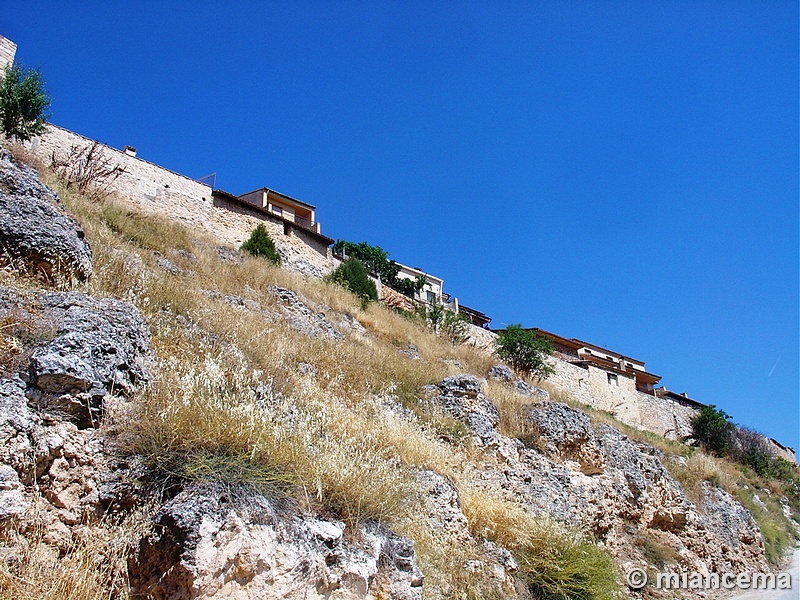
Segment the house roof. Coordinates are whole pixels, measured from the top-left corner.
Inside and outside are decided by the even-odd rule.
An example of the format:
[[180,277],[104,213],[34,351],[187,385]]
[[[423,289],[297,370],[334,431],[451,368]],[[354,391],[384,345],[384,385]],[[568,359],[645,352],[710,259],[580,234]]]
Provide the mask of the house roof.
[[466,313],[475,319],[482,321],[484,321],[487,325],[492,319],[485,314],[475,309],[471,308],[459,303],[458,310]]
[[420,269],[404,265],[396,261],[393,261],[401,267],[401,271],[403,270],[410,271],[419,276],[424,276],[430,280],[434,280],[443,285],[443,279],[437,277],[425,272]]
[[556,334],[537,328],[530,328],[535,332],[563,345],[574,349],[587,348],[595,350],[618,358],[623,359],[637,363],[643,366],[645,362],[607,349],[575,338],[565,338]]
[[568,361],[573,364],[582,365],[593,365],[601,368],[605,370],[625,375],[633,376],[638,383],[644,383],[655,384],[661,380],[661,376],[641,370],[635,369],[623,369],[617,364],[599,357],[591,355],[580,360]]
[[661,397],[665,397],[683,404],[699,408],[701,408],[706,405],[687,396],[686,392],[680,393],[680,394],[669,390],[663,386],[656,389],[657,395]]
[[223,190],[216,189],[212,191],[212,195],[220,197],[230,201],[239,203],[239,204],[248,208],[267,215],[272,218],[298,227],[306,234],[328,245],[334,244],[335,240],[322,234],[306,228],[285,217],[275,214],[262,207],[249,203],[237,196]]
[[[626,375],[634,375],[637,382],[653,384],[659,382],[662,377],[643,370],[635,369],[627,370],[622,368],[618,365],[599,356],[589,354],[578,360],[568,361],[573,364],[582,365],[592,364],[607,370]],[[583,348],[589,348],[620,359],[636,363],[643,368],[645,363],[640,360],[614,352],[596,345],[573,338],[566,338],[539,328],[527,328],[531,331],[548,338],[554,342],[563,346],[577,350]],[[503,330],[491,330],[496,333]]]
[[242,196],[248,195],[260,191],[274,194],[287,201],[295,203],[300,205],[311,210],[315,210],[316,207],[305,202],[298,200],[287,195],[265,187],[263,187],[241,195]]

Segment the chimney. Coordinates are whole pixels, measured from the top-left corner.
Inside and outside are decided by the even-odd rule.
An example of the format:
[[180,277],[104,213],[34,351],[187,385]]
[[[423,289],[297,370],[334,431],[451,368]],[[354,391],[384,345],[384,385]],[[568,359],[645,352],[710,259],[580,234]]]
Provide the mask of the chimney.
[[123,150],[125,154],[130,156],[135,157],[137,152],[136,148],[128,145],[126,145]]

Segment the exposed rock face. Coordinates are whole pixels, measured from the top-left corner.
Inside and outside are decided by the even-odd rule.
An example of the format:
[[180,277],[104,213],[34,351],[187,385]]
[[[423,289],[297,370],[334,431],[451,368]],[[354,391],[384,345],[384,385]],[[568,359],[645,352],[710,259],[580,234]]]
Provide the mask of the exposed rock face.
[[130,394],[150,379],[148,366],[152,359],[149,343],[149,332],[143,317],[133,305],[113,299],[99,299],[76,292],[65,293],[44,291],[24,293],[8,288],[0,288],[0,317],[20,320],[39,330],[37,335],[43,339],[32,350],[27,376],[33,389],[28,392],[31,397],[53,408],[57,407],[78,418],[80,425],[86,426],[97,417],[105,394]]
[[182,492],[159,511],[155,518],[156,532],[141,542],[137,556],[130,563],[131,579],[135,592],[154,598],[174,599],[191,598],[393,598],[408,600],[421,598],[422,575],[414,563],[414,546],[410,540],[397,536],[373,523],[362,525],[355,543],[344,538],[345,525],[341,522],[321,520],[308,516],[278,516],[265,498],[258,496],[249,498],[245,509],[237,511],[220,490],[213,487],[194,486]]
[[89,277],[92,271],[91,250],[78,223],[65,214],[55,192],[40,182],[37,174],[29,167],[17,164],[6,151],[0,151],[0,246],[4,258],[13,264],[17,261],[21,262],[26,270],[33,273],[42,273],[50,279],[56,274],[83,279]]
[[114,395],[131,393],[149,379],[148,364],[151,359],[148,330],[142,317],[133,306],[119,301],[99,299],[75,292],[23,291],[0,287],[0,317],[13,326],[2,331],[4,336],[20,336],[23,340],[17,367],[19,372],[0,379],[0,521],[13,517],[19,529],[41,528],[44,542],[62,550],[68,549],[78,530],[96,526],[105,513],[133,508],[136,496],[132,463],[115,458],[114,442],[97,429],[102,417],[102,408],[125,402]]
[[[631,544],[631,535],[637,531],[653,532],[664,546],[670,548],[682,568],[701,571],[708,569],[721,571],[766,569],[761,535],[751,515],[723,490],[709,487],[702,504],[695,507],[662,464],[660,451],[631,440],[614,428],[604,424],[593,426],[587,414],[559,403],[549,403],[531,408],[530,417],[538,434],[537,448],[526,448],[521,442],[485,430],[497,424],[485,416],[477,437],[485,448],[485,459],[475,465],[473,480],[476,484],[502,490],[510,500],[519,501],[534,514],[547,514],[591,532],[628,566],[644,566],[646,561]],[[484,407],[494,405],[480,391],[480,378],[462,374],[436,384],[442,394],[432,400],[474,430],[474,414],[484,414]]]
[[487,398],[483,393],[484,380],[473,375],[452,375],[435,384],[440,393],[431,399],[432,403],[451,416],[466,423],[472,432],[481,439],[482,443],[487,444],[497,439],[498,435],[495,428],[499,420],[499,413],[496,405]]
[[488,372],[487,377],[490,379],[505,381],[512,381],[514,377],[513,372],[509,366],[498,364],[491,367]]

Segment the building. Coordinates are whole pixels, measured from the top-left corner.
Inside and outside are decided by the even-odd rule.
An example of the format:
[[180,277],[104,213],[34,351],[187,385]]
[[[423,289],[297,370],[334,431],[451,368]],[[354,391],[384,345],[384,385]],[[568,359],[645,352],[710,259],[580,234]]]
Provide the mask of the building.
[[286,222],[293,223],[309,231],[320,234],[320,225],[315,218],[316,207],[265,187],[237,196],[242,201],[262,209]]
[[6,69],[4,68],[13,66],[16,51],[17,47],[15,43],[8,39],[0,36],[0,74]]
[[396,263],[401,268],[396,278],[414,281],[424,281],[424,285],[420,288],[413,291],[412,299],[419,302],[430,303],[436,302],[443,303],[443,280],[419,269]]
[[609,384],[619,387],[623,378],[632,380],[636,390],[645,394],[655,395],[655,384],[659,382],[661,377],[646,371],[644,362],[574,338],[566,338],[534,327],[532,331],[551,340],[554,351],[559,358],[569,363],[586,368],[592,367],[606,372],[606,379]]

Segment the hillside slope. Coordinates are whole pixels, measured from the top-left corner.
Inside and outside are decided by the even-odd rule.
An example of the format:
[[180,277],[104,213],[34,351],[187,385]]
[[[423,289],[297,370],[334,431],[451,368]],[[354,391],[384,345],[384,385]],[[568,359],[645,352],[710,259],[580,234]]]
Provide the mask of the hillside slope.
[[[570,598],[659,597],[658,589],[629,590],[622,575],[631,568],[722,572],[768,570],[766,544],[788,545],[791,527],[779,489],[762,482],[741,498],[764,506],[760,522],[734,496],[746,475],[679,444],[653,439],[656,448],[596,412],[591,415],[525,381],[485,378],[497,360],[477,348],[452,345],[417,322],[373,303],[367,306],[341,288],[244,256],[199,231],[136,210],[117,197],[91,202],[66,190],[45,170],[41,176],[55,187],[92,252],[91,277],[77,277],[69,259],[29,260],[9,248],[0,294],[3,378],[0,382],[1,477],[0,512],[4,530],[0,598],[70,598],[141,597],[168,598]],[[0,160],[0,193],[21,203],[58,202],[30,171],[4,154]]]

